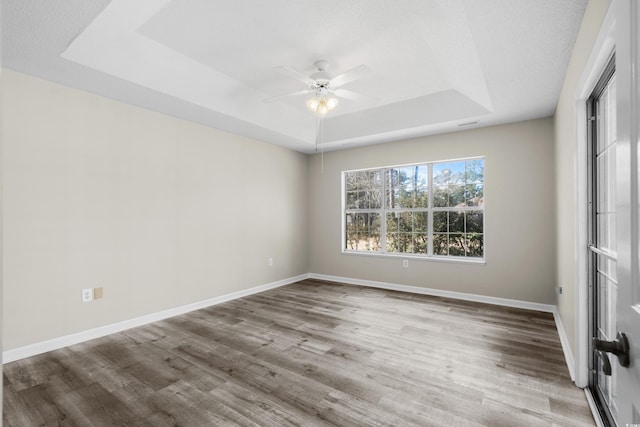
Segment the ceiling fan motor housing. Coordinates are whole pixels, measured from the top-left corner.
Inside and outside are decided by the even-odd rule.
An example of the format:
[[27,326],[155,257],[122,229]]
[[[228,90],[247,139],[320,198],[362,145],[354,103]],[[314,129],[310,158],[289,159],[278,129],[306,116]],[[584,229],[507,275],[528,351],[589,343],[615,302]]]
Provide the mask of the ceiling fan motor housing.
[[314,80],[316,84],[316,87],[328,87],[329,81],[330,83],[331,77],[329,73],[328,74],[329,65],[328,61],[324,60],[319,60],[314,62],[314,66],[319,70],[313,74],[309,77]]

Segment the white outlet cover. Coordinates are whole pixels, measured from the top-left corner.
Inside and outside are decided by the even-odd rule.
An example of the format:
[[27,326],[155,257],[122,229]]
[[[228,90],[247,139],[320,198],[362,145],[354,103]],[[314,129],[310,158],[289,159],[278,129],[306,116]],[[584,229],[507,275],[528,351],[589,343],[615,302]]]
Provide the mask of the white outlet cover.
[[93,289],[91,288],[87,289],[83,289],[82,292],[82,302],[88,302],[93,300]]

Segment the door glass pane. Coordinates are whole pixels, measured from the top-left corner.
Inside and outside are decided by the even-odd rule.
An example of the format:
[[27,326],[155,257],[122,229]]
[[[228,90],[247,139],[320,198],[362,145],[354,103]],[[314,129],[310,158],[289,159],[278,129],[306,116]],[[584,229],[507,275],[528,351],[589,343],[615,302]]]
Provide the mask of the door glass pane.
[[[612,77],[604,86],[601,93],[594,102],[592,111],[595,116],[595,128],[593,134],[591,172],[593,185],[591,197],[593,205],[590,241],[597,250],[592,253],[591,279],[592,287],[593,316],[592,335],[602,340],[610,341],[616,339],[616,306],[617,294],[616,251],[617,247],[616,228],[616,147],[615,114],[615,77]],[[595,392],[595,396],[608,409],[608,413],[614,420],[617,416],[616,397],[616,377],[618,370],[617,358],[604,353],[598,354],[594,352],[592,365],[595,370],[590,386]],[[611,366],[611,375],[605,375],[601,355],[608,358]]]

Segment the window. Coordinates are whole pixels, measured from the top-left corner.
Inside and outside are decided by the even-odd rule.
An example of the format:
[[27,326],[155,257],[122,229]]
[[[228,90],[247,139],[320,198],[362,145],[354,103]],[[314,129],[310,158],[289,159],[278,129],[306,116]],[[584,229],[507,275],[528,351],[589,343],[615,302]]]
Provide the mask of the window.
[[460,160],[417,164],[413,165],[343,172],[344,206],[343,251],[349,253],[375,253],[379,254],[442,258],[484,259],[484,158]]

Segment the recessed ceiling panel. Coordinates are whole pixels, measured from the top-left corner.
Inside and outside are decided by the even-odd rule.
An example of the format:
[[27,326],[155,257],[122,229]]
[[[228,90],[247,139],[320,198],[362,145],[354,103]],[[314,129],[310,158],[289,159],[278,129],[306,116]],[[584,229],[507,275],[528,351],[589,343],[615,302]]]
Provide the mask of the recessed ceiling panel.
[[316,141],[316,117],[304,108],[305,96],[264,103],[265,98],[306,88],[304,83],[277,72],[273,67],[286,66],[307,75],[314,72],[313,62],[321,59],[328,60],[330,77],[365,63],[372,71],[343,88],[376,98],[374,102],[343,99],[324,121],[327,146],[340,147],[347,143],[365,144],[456,130],[462,122],[476,122],[481,126],[545,117],[553,114],[587,0],[324,0],[320,2],[293,0],[71,0],[44,3],[40,0],[2,0],[2,66],[205,125],[311,153]]
[[[314,73],[313,62],[322,58],[331,64],[330,72],[333,76],[364,63],[373,70],[371,74],[349,85],[348,89],[359,91],[379,99],[380,104],[387,104],[455,88],[490,109],[490,100],[463,6],[459,0],[383,1],[364,0],[308,2],[281,0],[258,2],[251,0],[172,0],[139,29],[140,33],[269,96],[305,87],[302,83],[282,78],[272,69],[277,66],[287,66],[306,74]],[[367,104],[348,102],[336,111],[336,115],[372,108]]]
[[[439,98],[456,93],[448,103],[457,116],[464,110],[454,102],[465,97],[489,110],[491,103],[461,2],[455,0],[403,1],[394,4],[393,13],[386,2],[328,0],[318,3],[283,0],[260,2],[249,0],[169,0],[132,2],[123,0],[114,0],[72,44],[63,54],[65,58],[206,108],[308,143],[315,140],[313,118],[304,107],[305,98],[295,98],[264,104],[261,99],[306,87],[303,83],[278,74],[273,68],[282,64],[309,75],[313,72],[312,63],[319,59],[328,60],[332,67],[329,72],[336,75],[363,63],[372,69],[371,73],[345,87],[375,98],[375,103],[344,100],[331,116],[355,117],[353,113],[364,110],[373,115],[378,108],[397,117],[414,117],[413,102],[404,102],[437,93]],[[359,124],[341,126],[346,136],[363,131]],[[399,129],[408,120],[394,120]]]
[[323,125],[323,143],[329,145],[348,142],[356,140],[360,141],[364,137],[373,137],[377,135],[387,135],[399,129],[406,130],[415,130],[422,127],[443,123],[458,122],[470,117],[480,117],[490,113],[486,108],[457,91],[453,90],[444,91],[387,105],[371,110],[362,111],[326,119]]

